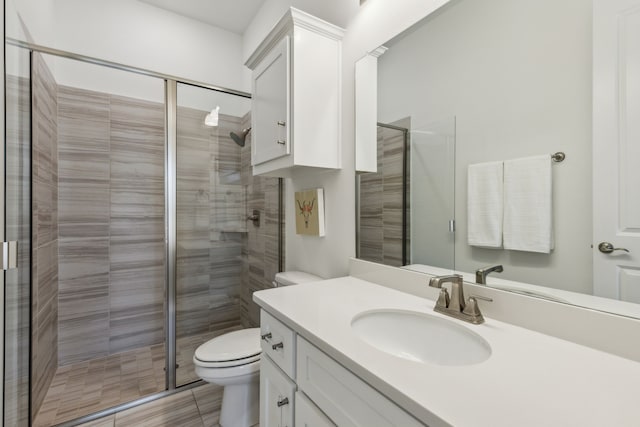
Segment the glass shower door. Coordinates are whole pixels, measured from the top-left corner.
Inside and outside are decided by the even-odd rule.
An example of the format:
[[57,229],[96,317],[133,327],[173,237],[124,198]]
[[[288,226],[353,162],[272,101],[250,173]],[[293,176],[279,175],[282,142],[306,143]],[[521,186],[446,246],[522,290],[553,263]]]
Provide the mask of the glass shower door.
[[456,128],[455,117],[411,128],[410,165],[410,195],[411,215],[410,226],[411,264],[422,264],[454,270],[455,264],[455,133]]
[[250,127],[250,99],[201,87],[177,83],[176,224],[176,363],[176,385],[180,386],[198,380],[192,360],[195,349],[201,344],[214,337],[242,327],[240,294],[243,266],[243,248],[247,239],[246,182],[250,173],[250,150],[233,141],[231,134],[242,135],[242,130]]
[[31,224],[31,135],[30,54],[28,50],[6,45],[6,78],[5,82],[6,98],[6,135],[4,151],[4,215],[4,241],[17,241],[17,267],[4,271],[4,301],[5,307],[4,330],[4,426],[26,426],[29,422],[29,370],[31,248],[30,242]]

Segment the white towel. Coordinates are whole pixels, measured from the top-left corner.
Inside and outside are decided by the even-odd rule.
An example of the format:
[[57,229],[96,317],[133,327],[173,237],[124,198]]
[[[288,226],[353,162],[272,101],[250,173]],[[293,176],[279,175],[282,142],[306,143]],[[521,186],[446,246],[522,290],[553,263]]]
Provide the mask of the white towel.
[[468,166],[467,212],[468,226],[468,245],[492,248],[502,248],[503,222],[503,162],[488,162],[488,163],[472,164]]
[[552,175],[550,154],[532,157],[504,161],[504,249],[534,252],[549,253],[553,249],[552,212]]

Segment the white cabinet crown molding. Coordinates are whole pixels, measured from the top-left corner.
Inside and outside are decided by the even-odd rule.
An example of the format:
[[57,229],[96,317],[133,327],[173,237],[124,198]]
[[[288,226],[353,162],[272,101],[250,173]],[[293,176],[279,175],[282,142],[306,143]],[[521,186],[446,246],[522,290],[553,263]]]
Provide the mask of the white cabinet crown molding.
[[274,27],[249,57],[244,65],[253,70],[256,66],[264,57],[285,35],[290,34],[294,27],[300,27],[334,40],[342,40],[345,30],[337,26],[322,20],[314,16],[295,8],[291,7],[285,15],[278,21]]

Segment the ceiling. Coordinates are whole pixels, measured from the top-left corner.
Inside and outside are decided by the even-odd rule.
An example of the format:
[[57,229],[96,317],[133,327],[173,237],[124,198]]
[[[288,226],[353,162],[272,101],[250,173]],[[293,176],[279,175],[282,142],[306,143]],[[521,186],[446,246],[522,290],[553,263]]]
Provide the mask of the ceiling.
[[265,1],[266,0],[178,0],[140,0],[141,2],[193,19],[230,31],[237,34],[243,34],[245,30]]

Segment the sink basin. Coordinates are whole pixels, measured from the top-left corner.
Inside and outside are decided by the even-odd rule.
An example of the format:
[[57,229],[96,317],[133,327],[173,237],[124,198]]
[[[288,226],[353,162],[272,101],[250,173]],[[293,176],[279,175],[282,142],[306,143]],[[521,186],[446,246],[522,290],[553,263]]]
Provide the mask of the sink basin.
[[452,321],[428,314],[416,312],[399,310],[374,310],[361,313],[355,316],[351,322],[351,326],[356,335],[365,342],[379,350],[397,357],[417,362],[453,366],[478,364],[489,358],[491,354],[491,348],[487,341],[476,333]]

